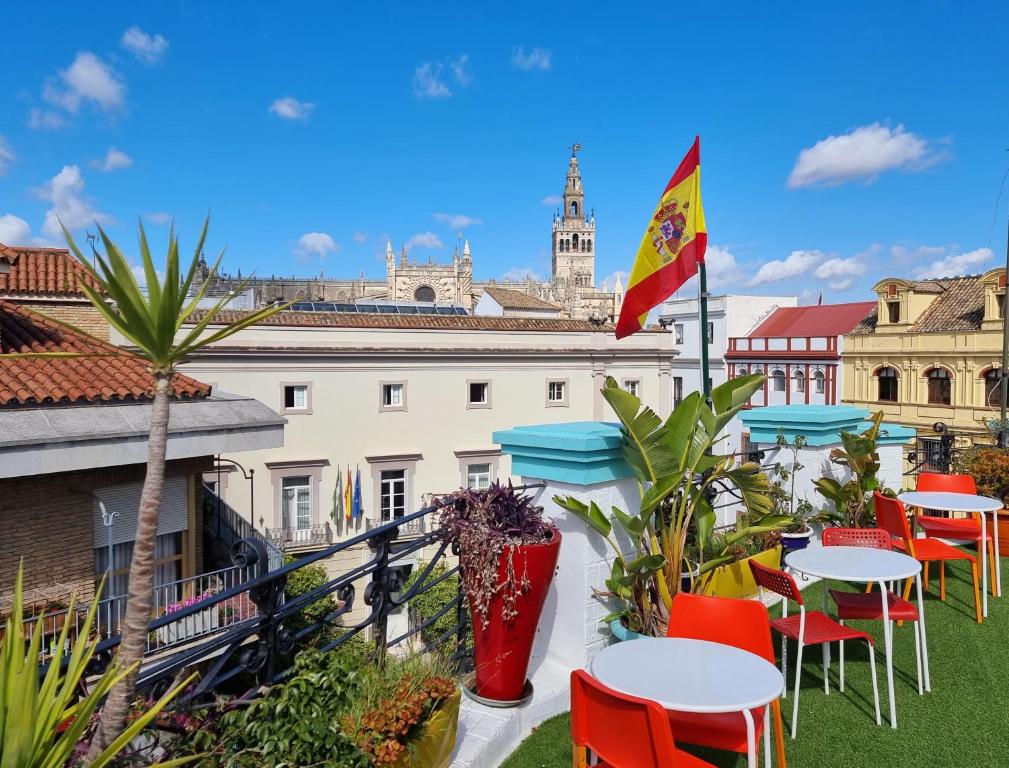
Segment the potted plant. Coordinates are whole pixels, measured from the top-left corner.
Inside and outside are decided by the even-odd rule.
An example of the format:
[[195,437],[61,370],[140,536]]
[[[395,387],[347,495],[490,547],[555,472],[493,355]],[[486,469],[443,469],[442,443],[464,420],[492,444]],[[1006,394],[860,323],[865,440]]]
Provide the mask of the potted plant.
[[873,491],[878,490],[889,495],[893,494],[892,490],[883,488],[877,476],[880,466],[877,444],[881,423],[884,415],[882,411],[873,414],[869,428],[858,434],[841,431],[839,435],[842,446],[831,451],[830,463],[841,470],[844,483],[832,474],[814,480],[813,484],[817,491],[834,505],[833,513],[827,513],[832,521],[847,527],[871,527],[875,522],[875,514],[873,506]]
[[[1009,495],[1009,450],[996,447],[974,447],[957,453],[953,457],[952,471],[961,474],[968,474],[974,479],[977,491],[981,495],[1003,500],[1003,506]],[[1000,527],[998,534],[1001,541],[1009,541],[1009,518],[1004,509],[997,512],[985,512],[990,532],[996,516]]]
[[695,583],[693,591],[700,594],[722,597],[744,599],[754,596],[758,590],[748,564],[751,559],[766,567],[780,568],[781,552],[777,529],[780,523],[776,522],[771,525],[737,526],[736,530],[725,532],[716,532],[708,540],[699,570],[701,574]]
[[469,605],[473,629],[475,680],[467,692],[479,700],[495,706],[518,705],[532,694],[526,675],[534,636],[558,558],[561,536],[554,524],[543,518],[542,508],[534,505],[530,496],[519,492],[509,483],[506,487],[497,482],[486,489],[462,489],[438,502],[442,506],[441,523],[445,537],[458,545],[461,564],[462,587]]
[[[575,515],[604,537],[615,554],[606,589],[596,595],[614,602],[614,610],[603,620],[614,626],[614,634],[665,635],[672,596],[696,582],[682,583],[696,568],[685,555],[689,538],[693,537],[703,549],[715,527],[716,515],[710,496],[726,488],[739,498],[750,514],[769,525],[784,522],[772,515],[764,519],[772,510],[769,479],[754,462],[736,463],[735,457],[714,455],[713,450],[725,427],[764,383],[763,373],[732,379],[711,391],[710,406],[697,391],[686,397],[664,421],[609,376],[601,392],[621,422],[625,457],[639,482],[640,506],[633,514],[613,508],[613,522],[594,503],[586,504],[573,497],[555,497],[555,503]],[[631,547],[618,545],[612,534],[616,524]]]

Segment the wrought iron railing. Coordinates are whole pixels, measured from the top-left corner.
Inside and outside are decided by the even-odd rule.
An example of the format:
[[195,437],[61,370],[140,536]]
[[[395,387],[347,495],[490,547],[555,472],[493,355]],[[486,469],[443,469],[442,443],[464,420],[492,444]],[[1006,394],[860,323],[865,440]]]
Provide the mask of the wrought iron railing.
[[203,508],[205,516],[204,523],[204,534],[208,541],[206,552],[208,556],[212,555],[216,565],[223,567],[230,564],[231,551],[245,538],[259,538],[266,544],[270,571],[282,565],[283,553],[248,521],[205,484],[202,489]]
[[328,523],[321,523],[302,528],[287,528],[267,529],[266,538],[268,543],[283,552],[304,547],[324,546],[332,543],[333,537],[332,530]]

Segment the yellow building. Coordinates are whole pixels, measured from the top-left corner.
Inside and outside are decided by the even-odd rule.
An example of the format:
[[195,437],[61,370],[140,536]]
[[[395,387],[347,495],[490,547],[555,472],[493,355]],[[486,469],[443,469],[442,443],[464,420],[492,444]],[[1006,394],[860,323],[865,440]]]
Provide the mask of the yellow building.
[[988,423],[999,418],[1000,392],[998,384],[1002,343],[1002,321],[1006,288],[1005,270],[997,268],[982,275],[912,281],[890,277],[875,284],[878,306],[844,338],[842,354],[843,376],[843,402],[885,412],[887,420],[915,427],[920,438],[937,438],[933,426],[940,421],[958,436],[958,442],[990,443],[992,436]]

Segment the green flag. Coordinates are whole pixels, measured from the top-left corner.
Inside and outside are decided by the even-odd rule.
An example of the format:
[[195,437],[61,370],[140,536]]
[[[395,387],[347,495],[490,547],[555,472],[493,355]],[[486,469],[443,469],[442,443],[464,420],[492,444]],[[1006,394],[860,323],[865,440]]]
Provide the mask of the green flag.
[[337,474],[337,478],[334,490],[331,513],[331,519],[335,523],[343,517],[343,505],[344,505],[342,489],[342,474],[338,469]]

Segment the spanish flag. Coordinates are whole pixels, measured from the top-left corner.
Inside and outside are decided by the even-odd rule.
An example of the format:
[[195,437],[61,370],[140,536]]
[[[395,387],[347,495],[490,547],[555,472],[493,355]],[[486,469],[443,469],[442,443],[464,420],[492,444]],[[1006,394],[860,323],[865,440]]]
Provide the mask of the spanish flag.
[[707,240],[707,236],[700,191],[700,145],[698,136],[667,185],[652,215],[636,256],[629,279],[616,329],[616,338],[620,339],[638,332],[644,325],[649,311],[662,302],[698,271],[698,265],[703,263]]

